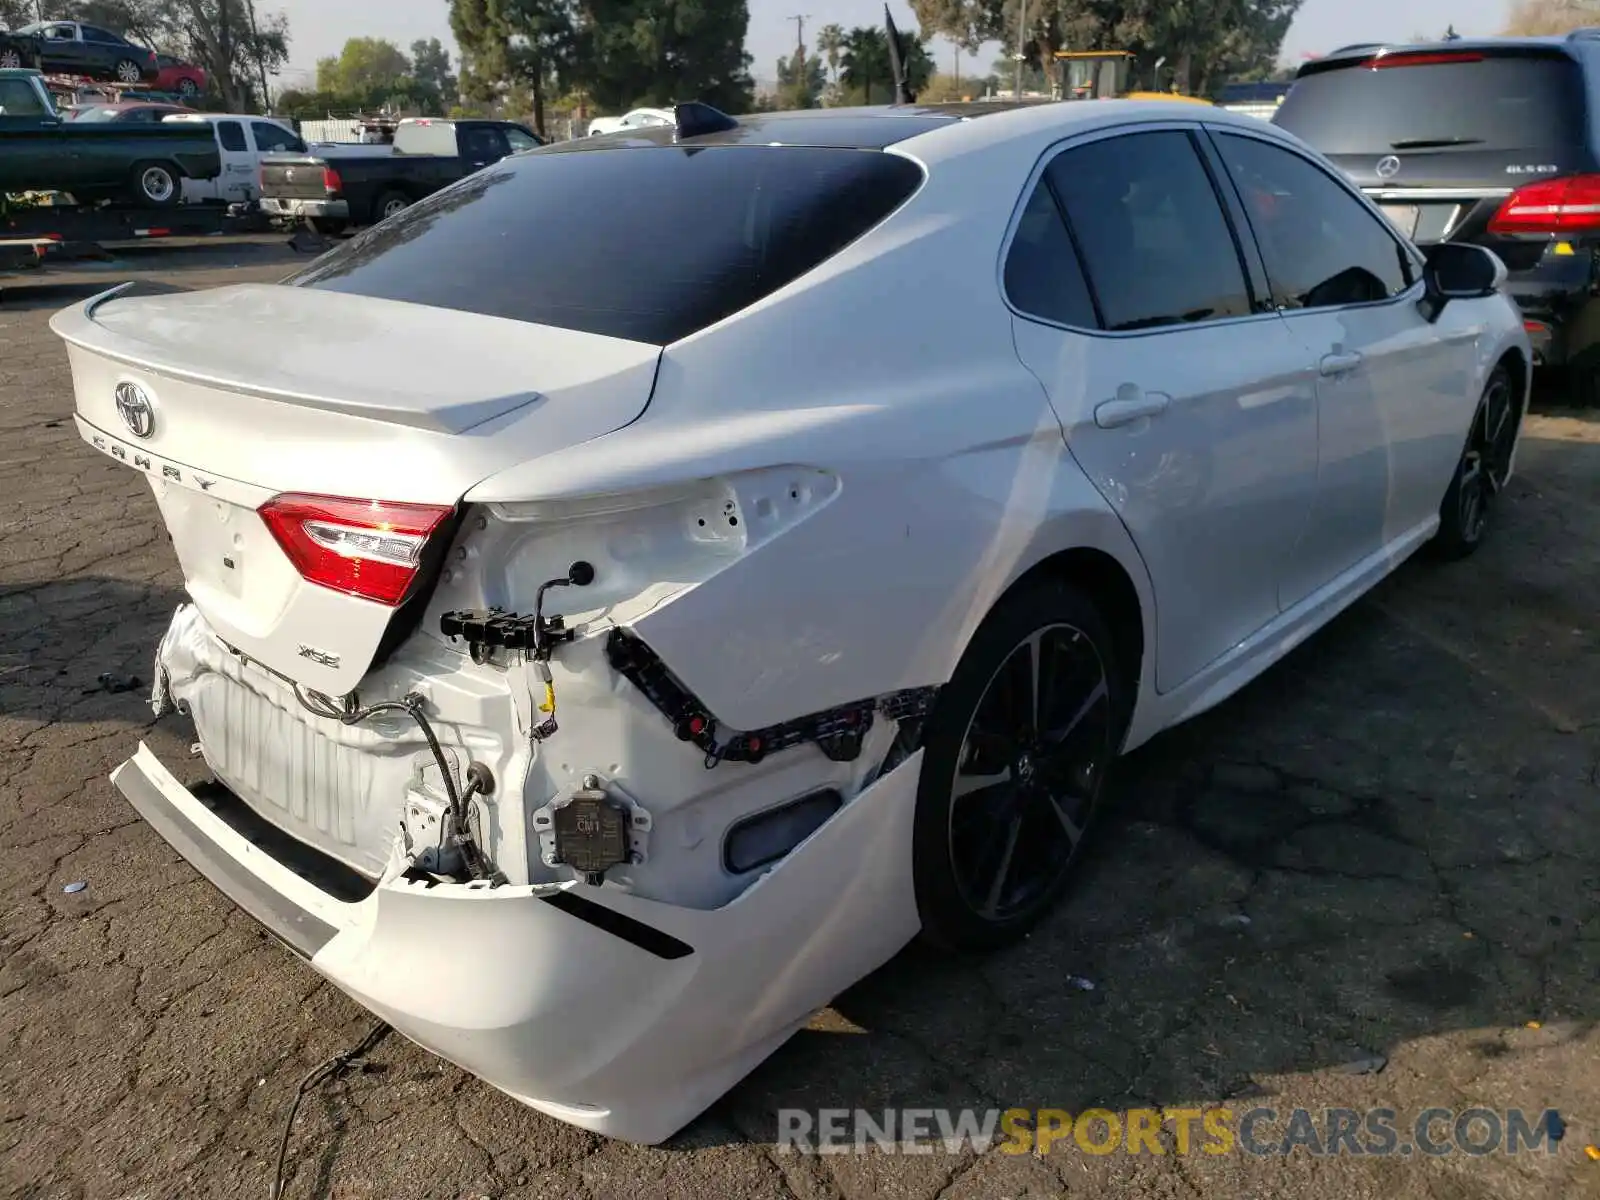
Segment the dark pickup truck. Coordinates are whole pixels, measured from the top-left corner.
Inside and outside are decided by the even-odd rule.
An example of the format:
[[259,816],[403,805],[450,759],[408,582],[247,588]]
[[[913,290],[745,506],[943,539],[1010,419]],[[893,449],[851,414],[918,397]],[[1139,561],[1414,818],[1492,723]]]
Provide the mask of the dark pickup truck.
[[524,126],[504,121],[413,118],[401,121],[396,128],[392,148],[317,144],[308,155],[273,155],[261,161],[261,208],[270,215],[309,224],[316,231],[331,235],[352,226],[376,223],[440,189],[514,152],[538,147],[542,141]]
[[181,203],[183,179],[214,179],[222,170],[221,160],[213,129],[205,123],[96,123],[64,120],[57,111],[38,71],[27,69],[0,69],[0,193],[47,191],[70,193],[81,205],[108,199],[126,200],[144,208],[171,208]]

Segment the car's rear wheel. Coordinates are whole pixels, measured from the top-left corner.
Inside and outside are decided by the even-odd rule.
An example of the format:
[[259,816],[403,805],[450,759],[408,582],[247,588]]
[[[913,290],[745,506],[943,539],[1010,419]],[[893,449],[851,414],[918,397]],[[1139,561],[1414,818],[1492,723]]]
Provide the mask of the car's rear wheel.
[[142,207],[164,209],[176,206],[181,198],[181,187],[180,176],[170,164],[151,161],[145,161],[135,165],[132,171],[132,191],[135,202]]
[[1098,811],[1105,778],[1123,738],[1130,687],[1122,675],[1107,625],[1089,598],[1072,587],[1050,584],[1027,588],[1004,599],[980,627],[928,721],[915,820],[914,875],[924,940],[948,949],[974,952],[998,948],[1018,938],[1048,910],[1067,884]]
[[199,92],[199,87],[197,83],[194,79],[185,77],[179,80],[177,87],[177,92],[186,99],[195,97]]
[[130,59],[122,59],[115,64],[113,72],[115,78],[118,82],[126,84],[137,84],[143,80],[143,69],[138,63]]
[[1440,506],[1440,526],[1431,544],[1438,556],[1449,559],[1462,558],[1476,550],[1485,533],[1493,500],[1507,480],[1520,419],[1519,406],[1509,371],[1502,364],[1493,371],[1481,396],[1459,463]]
[[390,190],[381,194],[374,203],[373,217],[375,223],[396,215],[411,205],[411,200],[406,194],[397,190]]
[[20,69],[24,64],[21,53],[14,48],[0,49],[0,69]]
[[347,229],[347,220],[340,218],[314,218],[307,218],[307,224],[313,232],[325,237],[337,237]]

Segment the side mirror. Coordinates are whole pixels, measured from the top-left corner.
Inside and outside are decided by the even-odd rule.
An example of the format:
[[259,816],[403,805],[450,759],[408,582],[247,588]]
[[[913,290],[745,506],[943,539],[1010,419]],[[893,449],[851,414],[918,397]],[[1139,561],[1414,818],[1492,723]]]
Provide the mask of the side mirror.
[[1500,290],[1507,278],[1507,270],[1500,257],[1484,247],[1467,243],[1441,242],[1425,248],[1423,313],[1430,322],[1435,321],[1450,300],[1486,298]]

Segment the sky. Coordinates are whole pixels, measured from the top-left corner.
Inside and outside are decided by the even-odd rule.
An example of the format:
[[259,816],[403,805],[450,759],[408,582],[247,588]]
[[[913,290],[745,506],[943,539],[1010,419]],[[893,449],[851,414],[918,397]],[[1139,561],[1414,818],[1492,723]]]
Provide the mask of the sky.
[[[1305,53],[1321,53],[1351,42],[1410,38],[1415,33],[1441,34],[1451,22],[1463,36],[1497,32],[1505,16],[1506,0],[1305,0],[1285,43],[1284,57],[1296,61]],[[365,36],[382,37],[405,48],[418,38],[438,37],[455,53],[448,24],[448,0],[257,0],[258,13],[280,9],[289,19],[292,40],[290,63],[280,83],[292,87],[311,84],[317,59],[336,54],[347,38]],[[848,27],[882,22],[881,0],[749,0],[751,16],[746,46],[754,58],[753,72],[758,79],[773,79],[775,60],[795,48],[796,15],[805,15],[808,46],[816,29],[830,21]],[[906,31],[917,26],[905,0],[893,0],[891,7],[897,26]],[[941,71],[952,69],[954,52],[947,44],[933,46]],[[991,48],[970,65],[986,71],[995,56]]]

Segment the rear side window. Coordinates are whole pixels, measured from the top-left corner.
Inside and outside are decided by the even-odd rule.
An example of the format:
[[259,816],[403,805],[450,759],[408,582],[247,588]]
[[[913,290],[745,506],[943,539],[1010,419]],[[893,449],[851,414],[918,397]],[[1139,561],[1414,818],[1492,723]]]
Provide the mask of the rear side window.
[[1382,67],[1353,66],[1314,72],[1296,81],[1272,120],[1325,154],[1383,154],[1393,150],[1424,149],[1437,152],[1558,149],[1582,145],[1585,137],[1585,99],[1581,67],[1564,55],[1487,55],[1465,52],[1410,56],[1413,65]]
[[1063,205],[1080,248],[1107,330],[1134,330],[1246,315],[1251,311],[1250,296],[1232,231],[1197,151],[1186,132],[1171,130],[1112,137],[1064,151],[1047,167],[1046,176]]
[[516,156],[468,177],[345,243],[285,283],[509,318],[661,345],[676,341],[749,306],[825,261],[883,219],[913,193],[922,179],[921,169],[907,158],[878,151],[760,146],[608,148],[548,148]]
[[1099,324],[1077,254],[1047,182],[1039,180],[1018,223],[1005,263],[1004,282],[1008,298],[1021,313],[1059,324],[1091,329]]
[[247,151],[247,145],[242,123],[235,121],[218,121],[217,126],[219,141],[222,148],[227,151]]

